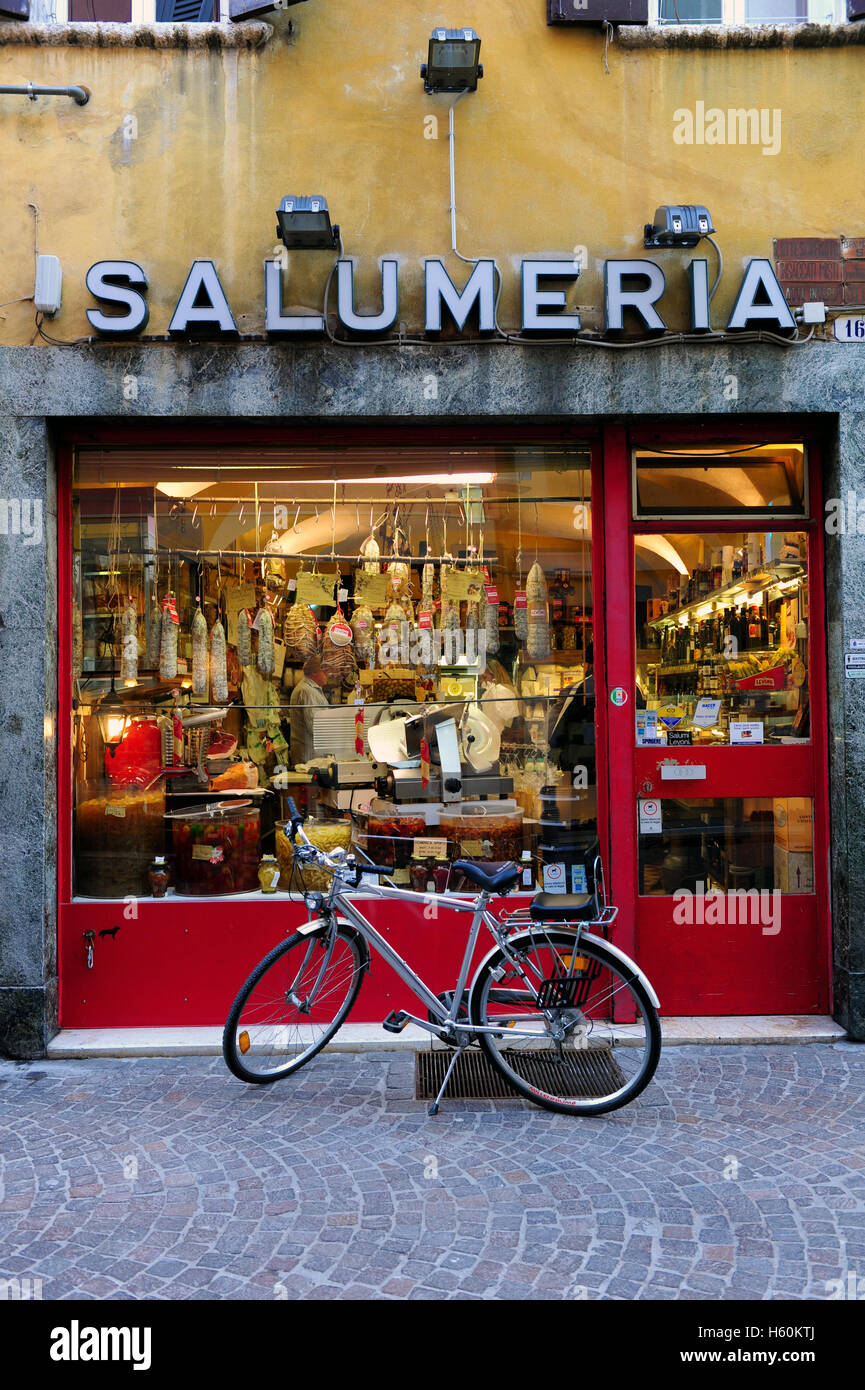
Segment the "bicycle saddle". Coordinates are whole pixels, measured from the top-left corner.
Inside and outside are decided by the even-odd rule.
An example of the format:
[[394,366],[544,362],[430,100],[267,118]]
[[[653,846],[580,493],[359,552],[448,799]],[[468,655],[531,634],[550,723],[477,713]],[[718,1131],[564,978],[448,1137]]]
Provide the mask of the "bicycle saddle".
[[536,921],[547,921],[592,920],[596,914],[595,896],[588,894],[570,895],[539,893],[533,898],[529,909],[530,917]]
[[492,892],[512,887],[520,878],[520,868],[512,862],[480,862],[465,860],[456,860],[453,865],[454,870],[462,872],[469,881],[479,888]]

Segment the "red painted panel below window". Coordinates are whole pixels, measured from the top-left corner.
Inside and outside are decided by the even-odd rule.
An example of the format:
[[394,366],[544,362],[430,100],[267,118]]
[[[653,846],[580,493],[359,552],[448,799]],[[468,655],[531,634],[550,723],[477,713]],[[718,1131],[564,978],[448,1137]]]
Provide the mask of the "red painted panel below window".
[[[123,902],[76,902],[64,909],[61,933],[61,1028],[222,1025],[236,993],[256,963],[275,945],[308,918],[304,905],[278,898],[274,901],[176,900],[161,903],[139,899],[136,920],[125,920]],[[455,987],[471,920],[470,915],[441,912],[437,921],[424,919],[423,908],[370,901],[360,904],[365,914],[436,993]],[[379,1023],[394,1008],[422,1012],[418,1001],[380,956],[373,954],[372,967],[351,1017],[354,1022]],[[83,932],[96,931],[93,969],[87,970]],[[495,944],[484,927],[477,946],[476,963]],[[506,902],[509,908],[525,904],[526,899],[510,898],[493,903],[493,911]],[[99,937],[99,931],[120,927],[115,936]]]
[[762,923],[719,925],[677,925],[673,920],[674,903],[671,898],[638,899],[639,962],[658,991],[662,1015],[805,1014],[827,1012],[822,930],[814,930],[814,896],[781,896],[781,924],[777,934],[765,934]]

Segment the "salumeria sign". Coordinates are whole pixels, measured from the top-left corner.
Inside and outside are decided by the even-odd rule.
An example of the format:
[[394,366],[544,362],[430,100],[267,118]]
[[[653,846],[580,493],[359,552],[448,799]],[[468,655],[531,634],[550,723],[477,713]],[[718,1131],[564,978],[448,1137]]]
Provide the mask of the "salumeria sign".
[[[474,309],[480,333],[495,333],[497,267],[492,259],[479,260],[463,288],[456,288],[440,258],[424,261],[425,333],[440,333],[445,312],[461,333]],[[144,332],[148,321],[147,278],[141,266],[130,260],[108,260],[95,263],[86,274],[86,285],[101,307],[85,311],[92,327],[101,335],[130,337]],[[537,335],[575,334],[581,327],[579,314],[567,310],[567,283],[577,281],[581,270],[573,260],[524,259],[521,264],[521,332]],[[623,331],[625,310],[633,311],[650,335],[668,331],[657,305],[667,287],[664,272],[656,262],[646,259],[612,259],[604,261],[604,329],[611,335]],[[213,261],[198,258],[193,262],[168,326],[172,336],[236,337],[239,331]],[[745,267],[727,330],[766,329],[788,333],[797,326],[769,259],[753,257]],[[381,263],[381,312],[361,313],[355,308],[354,262],[341,258],[336,264],[337,312],[342,327],[358,336],[385,334],[397,324],[399,313],[398,261],[385,258]],[[265,332],[275,337],[325,335],[324,314],[283,312],[283,267],[278,259],[264,262]],[[697,333],[711,331],[707,259],[691,259],[686,272],[689,286],[690,330]]]

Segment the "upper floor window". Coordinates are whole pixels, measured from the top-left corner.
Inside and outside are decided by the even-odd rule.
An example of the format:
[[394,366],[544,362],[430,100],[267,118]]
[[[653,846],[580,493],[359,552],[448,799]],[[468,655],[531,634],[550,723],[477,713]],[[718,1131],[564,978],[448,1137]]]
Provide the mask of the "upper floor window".
[[845,22],[846,14],[844,0],[650,0],[650,22],[666,25],[687,24],[721,24],[733,26],[757,24],[832,23]]
[[157,22],[176,23],[207,22],[228,18],[228,0],[30,0],[30,23],[65,23],[69,22],[102,23],[132,23],[143,24]]

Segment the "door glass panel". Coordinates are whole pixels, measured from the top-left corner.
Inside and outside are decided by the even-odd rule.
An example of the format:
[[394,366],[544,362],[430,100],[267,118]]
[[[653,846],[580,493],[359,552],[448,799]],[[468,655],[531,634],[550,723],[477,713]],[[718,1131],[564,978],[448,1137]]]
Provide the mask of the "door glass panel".
[[635,515],[639,517],[700,516],[735,516],[742,512],[805,515],[805,452],[802,444],[773,444],[769,445],[700,448],[653,450],[635,449]]
[[809,739],[807,536],[802,532],[783,529],[772,532],[649,535],[635,537],[636,685],[636,736],[638,745],[667,745],[791,743]]
[[[639,804],[639,891],[641,895],[729,894],[735,891],[810,894],[814,892],[813,839],[813,804],[811,798],[689,798],[640,799]],[[710,918],[704,914],[700,922],[711,925]]]

